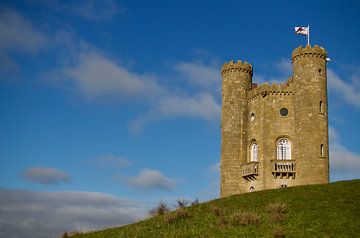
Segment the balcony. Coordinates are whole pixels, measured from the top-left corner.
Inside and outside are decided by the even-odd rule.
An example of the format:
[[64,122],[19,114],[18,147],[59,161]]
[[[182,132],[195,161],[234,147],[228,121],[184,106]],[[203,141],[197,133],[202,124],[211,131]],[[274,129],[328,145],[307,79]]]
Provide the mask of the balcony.
[[294,160],[274,160],[273,163],[273,170],[272,175],[273,173],[274,178],[279,178],[277,177],[284,178],[288,178],[290,177],[294,179],[295,178],[296,168],[296,164]]
[[259,172],[259,162],[250,162],[241,166],[241,176],[245,179],[249,181],[252,180],[256,180],[256,177],[254,176],[257,176]]

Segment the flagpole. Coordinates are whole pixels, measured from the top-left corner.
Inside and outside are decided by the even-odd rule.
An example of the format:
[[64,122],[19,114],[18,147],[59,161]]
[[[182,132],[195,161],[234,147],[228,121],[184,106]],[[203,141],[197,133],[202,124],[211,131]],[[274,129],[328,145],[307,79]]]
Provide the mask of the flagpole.
[[308,29],[307,40],[307,44],[310,45],[310,27],[308,24]]

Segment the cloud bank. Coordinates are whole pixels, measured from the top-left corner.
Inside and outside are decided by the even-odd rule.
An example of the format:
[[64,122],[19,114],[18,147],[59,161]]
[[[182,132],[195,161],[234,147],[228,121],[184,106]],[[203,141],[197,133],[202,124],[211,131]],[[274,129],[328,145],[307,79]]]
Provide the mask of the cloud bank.
[[20,190],[16,190],[0,189],[0,238],[16,237],[21,238],[35,237],[40,238],[53,238],[58,237],[65,231],[86,231],[119,225],[131,223],[140,219],[145,218],[147,209],[140,203],[120,198],[101,193],[89,192],[39,192]]

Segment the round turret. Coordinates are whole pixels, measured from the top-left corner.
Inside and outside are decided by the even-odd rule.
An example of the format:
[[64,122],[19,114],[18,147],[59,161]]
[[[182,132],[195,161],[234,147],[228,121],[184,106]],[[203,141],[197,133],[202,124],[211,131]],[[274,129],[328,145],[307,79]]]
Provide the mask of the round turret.
[[247,138],[245,133],[247,126],[247,94],[252,86],[252,65],[246,62],[239,61],[235,62],[231,61],[224,64],[221,71],[222,77],[222,113],[221,126],[222,130],[221,157],[221,196],[227,196],[236,193],[242,192],[239,182],[233,179],[239,176],[239,173],[241,164],[245,162],[247,153]]
[[295,132],[297,136],[294,142],[297,149],[294,153],[297,161],[297,168],[301,168],[297,174],[297,179],[301,184],[322,183],[328,183],[328,177],[329,160],[328,149],[328,139],[327,94],[327,75],[326,71],[327,61],[327,53],[325,49],[316,45],[312,47],[308,45],[305,47],[299,47],[294,50],[292,54],[294,90],[294,116]]
[[235,63],[232,59],[231,61],[225,63],[222,67],[221,73],[224,81],[226,81],[230,80],[240,84],[247,90],[251,89],[252,84],[252,80],[253,70],[252,65],[245,61],[243,62],[239,60]]

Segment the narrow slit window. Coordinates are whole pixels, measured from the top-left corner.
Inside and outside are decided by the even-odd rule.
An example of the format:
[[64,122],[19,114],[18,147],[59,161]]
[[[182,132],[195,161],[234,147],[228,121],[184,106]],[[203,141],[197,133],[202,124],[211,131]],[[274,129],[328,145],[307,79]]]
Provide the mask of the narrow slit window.
[[323,156],[324,156],[324,144],[321,144],[320,147],[320,155]]
[[323,103],[320,99],[319,105],[319,109],[320,113],[323,113]]

